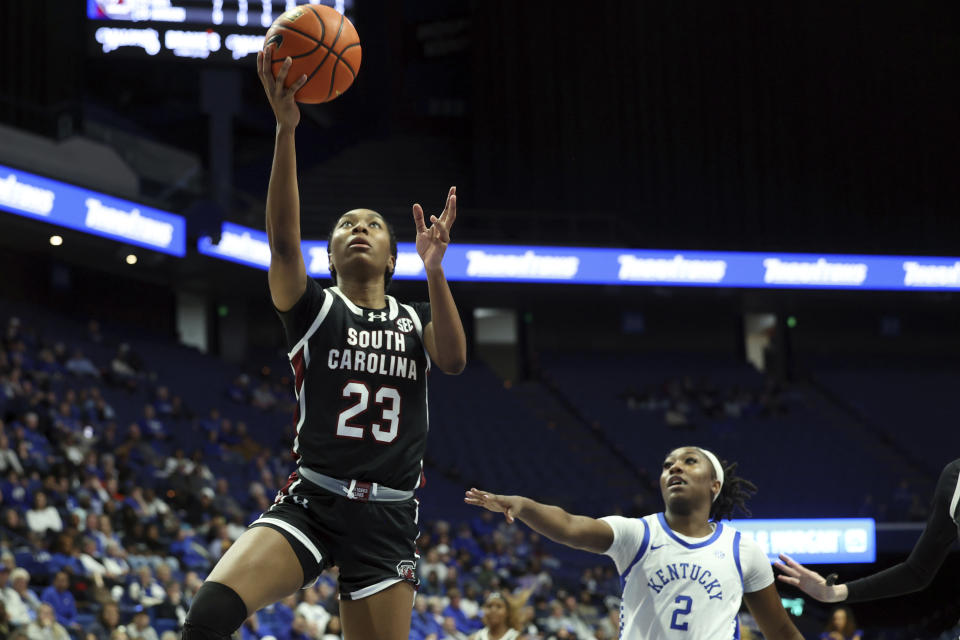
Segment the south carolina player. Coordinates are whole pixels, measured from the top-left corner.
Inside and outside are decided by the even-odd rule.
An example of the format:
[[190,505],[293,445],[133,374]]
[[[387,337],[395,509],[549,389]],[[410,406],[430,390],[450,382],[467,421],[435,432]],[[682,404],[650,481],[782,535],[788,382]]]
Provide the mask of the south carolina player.
[[307,275],[300,247],[299,204],[294,136],[300,113],[292,96],[305,80],[304,76],[286,91],[282,89],[291,60],[287,58],[274,82],[269,49],[258,55],[259,75],[277,119],[275,152],[266,205],[266,227],[272,252],[268,278],[271,297],[283,323],[295,377],[296,433],[292,446],[298,466],[272,505],[225,553],[193,600],[182,635],[188,640],[225,639],[240,627],[247,615],[313,583],[325,567],[339,566],[340,616],[345,640],[398,640],[408,638],[416,577],[417,504],[413,491],[420,486],[428,426],[427,377],[432,362],[446,373],[460,373],[466,362],[466,340],[441,264],[456,215],[456,188],[450,188],[442,214],[426,226],[421,205],[413,205],[417,248],[427,275],[430,304],[404,305],[385,293],[397,259],[396,239],[386,221],[376,212],[359,208],[343,214],[333,227],[328,247],[331,274],[337,286],[324,289]]
[[538,532],[561,544],[612,557],[622,578],[621,640],[645,640],[657,638],[700,640],[727,640],[740,638],[737,614],[744,599],[767,640],[802,640],[802,636],[788,618],[775,587],[770,563],[757,545],[719,520],[730,517],[736,507],[746,511],[744,501],[756,488],[734,474],[736,463],[724,467],[713,453],[696,447],[681,447],[669,453],[663,463],[660,485],[666,511],[637,519],[612,516],[599,519],[572,515],[557,507],[543,505],[524,497],[495,495],[472,489],[466,492],[465,502],[503,513],[511,523],[516,517]]
[[816,599],[825,602],[854,602],[874,600],[916,592],[926,588],[931,582],[960,534],[960,458],[946,465],[942,471],[935,489],[929,518],[922,534],[906,560],[892,567],[866,577],[843,584],[835,584],[836,573],[825,578],[785,555],[780,556],[783,563],[776,563],[776,567],[784,573],[777,577],[785,583],[795,586]]

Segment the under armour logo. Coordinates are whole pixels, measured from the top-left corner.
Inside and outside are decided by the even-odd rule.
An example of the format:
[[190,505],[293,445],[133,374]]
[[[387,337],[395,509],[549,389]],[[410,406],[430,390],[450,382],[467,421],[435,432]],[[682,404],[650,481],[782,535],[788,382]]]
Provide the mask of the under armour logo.
[[372,312],[368,312],[368,321],[385,321],[387,318],[387,312],[381,312],[377,313],[370,311]]
[[308,506],[308,499],[301,497],[303,496],[296,495],[292,497],[294,503],[305,508],[309,507]]

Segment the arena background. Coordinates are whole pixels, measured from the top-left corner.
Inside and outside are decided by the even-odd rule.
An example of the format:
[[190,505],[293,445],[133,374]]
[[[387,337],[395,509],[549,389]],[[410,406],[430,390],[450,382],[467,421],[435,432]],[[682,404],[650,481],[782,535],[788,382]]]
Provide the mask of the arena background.
[[[818,566],[848,580],[902,560],[919,534],[938,470],[957,456],[956,391],[960,382],[960,250],[957,83],[960,42],[956,13],[935,2],[896,7],[798,2],[759,7],[637,2],[587,4],[439,1],[381,3],[356,0],[345,8],[362,37],[363,65],[354,87],[329,105],[304,107],[298,149],[304,239],[324,240],[336,215],[359,205],[383,212],[404,242],[412,239],[411,203],[438,210],[447,186],[457,184],[460,213],[451,244],[491,245],[751,252],[939,257],[947,273],[940,285],[893,291],[791,287],[588,284],[467,280],[452,283],[470,340],[470,365],[461,378],[431,377],[431,437],[422,518],[457,525],[479,516],[460,505],[461,490],[475,483],[500,492],[520,492],[593,515],[655,512],[657,463],[670,446],[688,442],[708,444],[761,488],[752,505],[757,518],[873,517],[878,521],[876,562]],[[283,467],[281,430],[289,431],[287,367],[263,271],[199,253],[199,238],[221,241],[223,222],[261,230],[274,122],[249,56],[233,60],[222,24],[219,50],[177,55],[164,45],[154,57],[136,45],[104,52],[103,21],[87,19],[94,0],[16,0],[0,4],[0,180],[0,319],[6,328],[0,405],[9,447],[35,461],[3,481],[3,508],[24,515],[41,484],[51,491],[68,531],[79,470],[70,447],[102,449],[108,422],[116,422],[120,444],[148,405],[166,407],[156,389],[179,396],[195,417],[161,417],[169,439],[155,451],[195,446],[212,469],[238,455],[208,413],[244,423]],[[185,217],[187,254],[181,257],[47,223],[17,210],[12,190],[25,172]],[[931,588],[906,598],[852,606],[869,638],[948,638],[960,614],[959,557],[954,548]],[[40,594],[49,583],[61,540],[18,534],[4,515],[3,549],[31,568],[30,587]],[[539,595],[547,607],[559,588],[580,597],[583,571],[606,561],[543,544],[555,586]],[[164,482],[139,478],[123,468],[111,511],[130,555],[148,557],[118,497]],[[198,494],[177,497],[183,523],[199,517],[198,543],[210,549],[218,534]],[[72,582],[84,622],[92,622],[101,603],[88,598],[91,578],[78,571]],[[830,609],[806,599],[797,625],[816,638]],[[80,409],[91,386],[100,387],[116,418],[92,418]],[[77,347],[86,352],[102,379],[77,378],[64,364]],[[426,299],[423,281],[397,279],[390,291],[400,299]],[[474,528],[484,552],[461,563],[468,574],[502,549]],[[21,431],[28,411],[40,412],[46,444]],[[514,556],[502,568],[508,587],[531,570]],[[163,530],[164,555],[177,557],[174,580],[189,569]],[[124,623],[139,604],[124,584],[119,599]],[[256,510],[243,483],[230,488],[246,515]],[[38,400],[20,379],[57,396]],[[598,586],[588,598],[602,611],[605,593]],[[234,32],[253,36],[266,30],[252,25]],[[75,405],[58,414],[71,388]],[[69,439],[89,425],[94,437]],[[803,594],[781,586],[790,602]]]

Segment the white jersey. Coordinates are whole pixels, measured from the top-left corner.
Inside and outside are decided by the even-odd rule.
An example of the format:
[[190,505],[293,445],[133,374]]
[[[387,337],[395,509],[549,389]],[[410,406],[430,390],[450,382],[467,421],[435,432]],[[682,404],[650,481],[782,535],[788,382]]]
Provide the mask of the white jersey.
[[[499,640],[516,640],[521,636],[517,630],[510,628],[506,632]],[[471,640],[489,640],[489,630],[485,627],[471,637]]]
[[637,519],[614,516],[603,518],[614,530],[614,542],[606,553],[614,559],[621,577],[622,599],[620,618],[620,640],[739,640],[740,631],[737,619],[743,593],[761,590],[774,582],[769,561],[758,546],[731,527],[718,522],[713,533],[705,538],[691,538],[672,531],[662,512]]

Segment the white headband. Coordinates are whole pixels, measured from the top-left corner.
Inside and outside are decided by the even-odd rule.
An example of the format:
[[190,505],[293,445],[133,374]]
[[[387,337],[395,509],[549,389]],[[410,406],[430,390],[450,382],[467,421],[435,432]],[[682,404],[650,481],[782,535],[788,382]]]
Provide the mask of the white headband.
[[[711,452],[702,448],[698,448],[710,461],[714,469],[717,478],[721,483],[721,492],[724,481],[724,472],[721,464],[716,456]],[[720,490],[718,493],[713,496],[713,502],[720,496]]]

